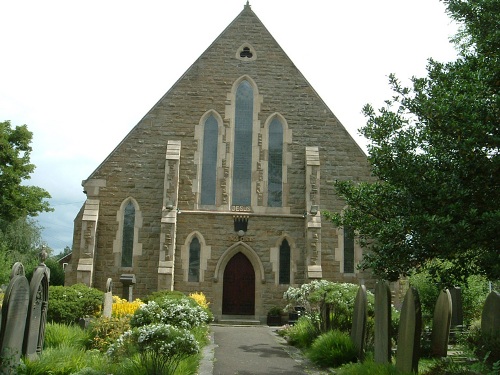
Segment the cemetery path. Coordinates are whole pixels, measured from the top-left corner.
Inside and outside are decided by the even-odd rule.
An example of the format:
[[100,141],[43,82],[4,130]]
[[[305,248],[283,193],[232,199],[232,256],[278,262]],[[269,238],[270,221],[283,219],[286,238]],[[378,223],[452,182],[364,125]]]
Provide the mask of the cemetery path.
[[296,375],[326,375],[330,372],[317,370],[302,354],[299,350],[287,344],[285,340],[276,334],[276,327],[270,327],[266,325],[254,326],[220,325],[211,325],[212,343],[205,349],[204,358],[200,367],[199,375],[275,375],[279,374]]

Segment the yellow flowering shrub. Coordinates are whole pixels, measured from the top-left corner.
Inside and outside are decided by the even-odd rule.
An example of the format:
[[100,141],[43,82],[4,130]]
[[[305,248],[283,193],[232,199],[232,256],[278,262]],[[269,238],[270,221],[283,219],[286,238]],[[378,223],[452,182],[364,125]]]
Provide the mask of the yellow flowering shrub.
[[200,306],[206,309],[208,309],[209,305],[209,303],[207,300],[205,295],[201,292],[197,292],[189,294],[189,297],[196,301]]
[[125,299],[121,299],[120,297],[113,295],[112,314],[113,317],[121,317],[129,315],[133,315],[134,313],[143,303],[140,299],[137,299],[132,302],[129,302]]

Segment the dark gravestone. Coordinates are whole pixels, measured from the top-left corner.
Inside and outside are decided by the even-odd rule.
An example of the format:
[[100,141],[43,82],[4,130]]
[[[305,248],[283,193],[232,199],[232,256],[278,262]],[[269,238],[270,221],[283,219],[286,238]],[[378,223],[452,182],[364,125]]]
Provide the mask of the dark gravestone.
[[391,292],[388,283],[385,281],[378,281],[375,290],[375,305],[374,350],[374,360],[378,363],[391,363],[391,342],[390,338],[391,322]]
[[122,298],[128,301],[128,302],[132,302],[133,300],[133,287],[136,283],[136,279],[135,274],[122,274],[120,277],[120,281],[123,285],[123,289]]
[[16,373],[15,369],[19,364],[22,351],[23,342],[29,303],[29,284],[24,273],[24,268],[22,264],[18,262],[12,267],[11,279],[4,296],[2,308],[2,321],[0,335],[0,355],[2,360],[0,370],[1,374],[7,374]]
[[461,288],[457,287],[454,287],[449,289],[450,294],[452,303],[452,309],[451,326],[455,327],[456,326],[463,326],[463,312],[462,301]]
[[433,356],[440,357],[446,357],[447,353],[452,311],[452,302],[450,292],[447,290],[442,290],[439,295],[435,306],[433,318],[431,338],[431,352]]
[[359,359],[362,360],[364,355],[364,348],[366,328],[367,314],[367,298],[366,287],[363,285],[361,285],[358,290],[355,301],[354,308],[354,312],[352,324],[351,334],[351,338],[357,349]]
[[411,286],[406,293],[402,307],[400,319],[396,358],[396,368],[403,372],[411,372],[418,373],[418,366],[420,347],[420,341],[422,325],[421,309],[418,292]]
[[30,285],[30,299],[28,313],[27,323],[24,341],[23,352],[28,358],[32,360],[37,358],[42,352],[45,333],[45,326],[47,317],[48,301],[48,295],[50,275],[50,269],[45,266],[45,264],[40,264],[34,272]]
[[487,297],[483,309],[481,319],[481,332],[485,335],[494,338],[500,338],[500,293],[492,290]]

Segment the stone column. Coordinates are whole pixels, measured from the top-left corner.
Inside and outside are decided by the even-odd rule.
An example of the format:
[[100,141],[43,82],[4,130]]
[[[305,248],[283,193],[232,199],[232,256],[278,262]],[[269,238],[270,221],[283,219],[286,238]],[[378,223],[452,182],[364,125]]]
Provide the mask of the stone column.
[[306,147],[306,200],[305,198],[306,206],[304,215],[306,219],[306,235],[307,253],[306,257],[307,267],[307,277],[310,279],[322,278],[321,255],[321,216],[319,208],[320,202],[320,168],[319,151],[318,147]]

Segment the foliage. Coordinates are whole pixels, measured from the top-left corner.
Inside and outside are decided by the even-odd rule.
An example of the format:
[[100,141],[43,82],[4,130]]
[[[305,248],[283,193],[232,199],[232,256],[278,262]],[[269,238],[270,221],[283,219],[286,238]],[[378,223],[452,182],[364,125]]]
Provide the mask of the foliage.
[[152,293],[142,300],[146,303],[150,301],[152,301],[160,299],[167,297],[171,299],[182,299],[186,297],[183,293],[179,291],[161,290],[160,291],[156,291]]
[[0,227],[0,285],[4,284],[8,284],[12,267],[15,262],[21,262],[24,267],[26,275],[29,280],[32,273],[39,263],[39,254],[43,244],[41,235],[42,229],[35,220],[28,218],[21,218]]
[[35,168],[35,165],[30,163],[32,134],[28,129],[26,125],[11,127],[10,121],[0,122],[0,229],[3,229],[6,224],[15,220],[29,216],[35,216],[39,213],[52,211],[46,199],[50,198],[50,194],[42,188],[34,186],[28,186],[22,182],[29,179]]
[[[471,275],[463,282],[459,282],[456,286],[461,288],[463,316],[465,325],[469,325],[473,321],[480,318],[483,306],[488,293],[488,282],[484,277],[476,275]],[[435,306],[440,290],[438,285],[433,282],[433,277],[425,270],[410,276],[409,280],[411,285],[415,287],[418,291],[422,309],[422,316],[424,325],[430,326],[432,321]]]
[[473,323],[461,339],[461,341],[465,346],[469,350],[480,360],[484,360],[485,364],[491,365],[500,361],[500,337],[496,336],[497,337],[485,334],[481,331],[481,322],[478,320]]
[[55,286],[64,286],[64,280],[65,276],[63,267],[59,263],[56,258],[52,257],[51,257],[47,259],[46,258],[45,264],[50,270],[50,285]]
[[202,308],[207,309],[209,308],[209,304],[210,304],[207,300],[205,295],[201,292],[198,292],[194,293],[188,294],[190,295],[188,296],[198,303]]
[[89,338],[89,332],[82,329],[77,325],[70,325],[64,324],[47,322],[45,327],[44,346],[45,349],[50,348],[54,348],[68,346],[75,346],[83,348],[85,344]]
[[460,54],[457,60],[446,64],[430,59],[427,66],[427,76],[423,78],[412,77],[412,87],[404,87],[394,75],[390,75],[389,83],[394,93],[393,97],[385,102],[386,106],[377,111],[369,104],[363,110],[368,122],[360,131],[369,141],[368,152],[373,174],[378,180],[358,184],[351,181],[336,181],[335,186],[337,193],[345,199],[348,207],[343,213],[327,213],[327,217],[337,225],[355,228],[361,245],[369,249],[360,265],[361,269],[371,269],[379,277],[391,281],[422,267],[429,259],[448,260],[452,267],[439,268],[443,263],[436,263],[432,275],[440,275],[442,287],[451,286],[473,274],[482,274],[493,280],[500,279],[500,238],[497,234],[500,215],[500,130],[500,95],[500,34],[497,27],[500,22],[497,0],[444,0],[449,16],[462,24],[462,32],[454,39]]
[[283,311],[283,309],[278,306],[272,306],[268,311],[268,316],[280,316]]
[[356,361],[357,357],[357,351],[355,346],[350,337],[347,333],[336,330],[330,330],[316,338],[312,344],[310,350],[308,350],[307,355],[314,363],[323,367],[338,367],[343,364]]
[[156,323],[162,323],[169,324],[187,329],[209,323],[211,318],[208,313],[204,309],[191,299],[185,297],[177,299],[172,299],[167,296],[162,299],[157,299],[140,306],[134,314],[131,320],[131,326],[136,327]]
[[367,360],[361,363],[353,363],[347,364],[343,366],[336,371],[336,374],[341,375],[411,375],[409,374],[405,374],[397,370],[395,366],[391,364],[384,364],[376,363],[372,360]]
[[108,355],[115,359],[135,353],[139,353],[140,359],[142,366],[146,368],[148,374],[174,374],[181,360],[191,355],[199,353],[199,347],[197,342],[193,335],[186,329],[173,326],[169,324],[158,323],[160,324],[151,324],[135,327],[131,330],[126,332],[113,344],[108,348]]
[[301,316],[294,325],[288,327],[285,335],[289,344],[293,345],[300,348],[306,348],[310,347],[314,340],[319,336],[320,332],[319,327],[317,323],[312,321],[310,316]]
[[50,322],[55,322],[69,324],[73,324],[78,322],[80,318],[87,317],[97,316],[101,309],[103,300],[104,293],[94,288],[90,288],[83,284],[77,284],[70,286],[49,286],[49,307],[46,319]]
[[87,349],[96,349],[102,352],[106,352],[110,345],[118,339],[123,334],[130,329],[130,316],[123,316],[107,318],[102,316],[92,321],[88,330],[89,332],[89,338],[87,342]]
[[122,299],[115,295],[113,295],[112,312],[112,317],[123,317],[127,315],[133,315],[140,306],[144,304],[139,298],[131,302],[125,299]]

